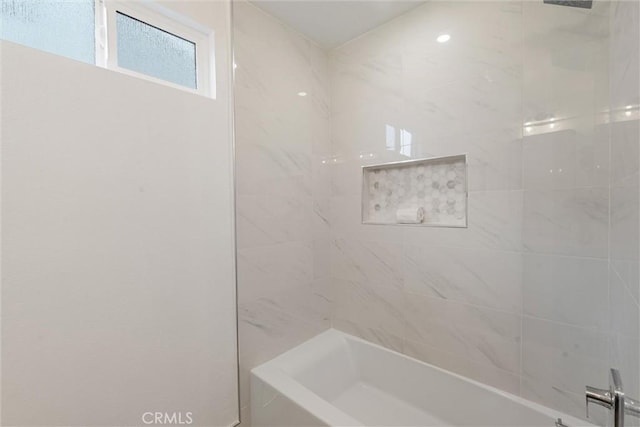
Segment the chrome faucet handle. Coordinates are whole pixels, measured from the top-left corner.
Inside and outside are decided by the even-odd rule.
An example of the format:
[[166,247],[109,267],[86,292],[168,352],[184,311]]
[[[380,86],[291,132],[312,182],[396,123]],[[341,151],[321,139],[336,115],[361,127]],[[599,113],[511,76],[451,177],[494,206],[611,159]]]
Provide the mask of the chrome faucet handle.
[[586,413],[587,419],[589,416],[589,404],[592,403],[602,406],[610,410],[613,406],[613,397],[611,391],[597,388],[589,386],[586,386]]
[[627,411],[631,413],[640,412],[640,407],[631,404],[627,405],[625,401],[625,397],[619,371],[616,369],[610,369],[610,386],[609,390],[599,389],[594,387],[586,386],[586,414],[589,418],[589,404],[594,403],[604,407],[610,410],[612,415],[613,421],[612,427],[624,427],[624,416]]

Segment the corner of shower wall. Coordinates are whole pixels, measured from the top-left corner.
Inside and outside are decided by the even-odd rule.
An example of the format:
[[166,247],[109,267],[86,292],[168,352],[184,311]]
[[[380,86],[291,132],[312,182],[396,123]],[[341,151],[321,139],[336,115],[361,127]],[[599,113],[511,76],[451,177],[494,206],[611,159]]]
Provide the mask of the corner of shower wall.
[[330,184],[327,159],[330,154],[329,129],[329,101],[326,53],[314,44],[249,2],[234,1],[233,19],[235,66],[236,205],[237,213],[239,334],[241,409],[242,426],[249,425],[249,373],[251,369],[313,336],[329,327],[329,192]]
[[[620,369],[626,394],[634,399],[640,397],[640,274],[639,270],[640,246],[640,189],[639,185],[640,121],[640,1],[612,1],[611,6],[611,29],[609,69],[610,77],[609,95],[610,111],[611,172],[610,177],[610,249],[609,262],[610,278],[609,297],[610,327],[610,366]],[[640,422],[627,417],[628,421]]]

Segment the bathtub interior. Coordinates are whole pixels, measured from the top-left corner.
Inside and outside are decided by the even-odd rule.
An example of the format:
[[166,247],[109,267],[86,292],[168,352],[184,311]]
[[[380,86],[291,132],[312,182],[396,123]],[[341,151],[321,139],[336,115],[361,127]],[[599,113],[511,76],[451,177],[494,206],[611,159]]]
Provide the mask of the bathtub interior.
[[[270,383],[269,372],[278,372],[281,380],[286,379],[290,386],[276,387],[284,395],[324,421],[327,425],[444,426],[554,426],[555,419],[560,416],[568,426],[584,426],[589,424],[484,385],[467,379],[335,330],[329,330],[266,364],[267,369],[256,368],[256,373],[260,374],[265,382]],[[318,412],[319,407],[326,408]]]

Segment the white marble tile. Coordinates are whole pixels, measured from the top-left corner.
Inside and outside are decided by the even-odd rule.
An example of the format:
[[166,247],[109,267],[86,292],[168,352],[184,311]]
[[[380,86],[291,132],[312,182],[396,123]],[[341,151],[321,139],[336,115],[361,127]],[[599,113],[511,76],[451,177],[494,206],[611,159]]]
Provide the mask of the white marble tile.
[[[259,354],[262,361],[269,360],[275,353],[279,353],[288,349],[290,345],[313,336],[329,326],[324,314],[315,316],[307,316],[300,310],[302,306],[296,307],[295,313],[286,309],[280,310],[282,304],[266,298],[247,303],[241,304],[243,314],[240,319],[243,328],[254,328],[256,333],[264,334],[262,338],[255,338],[250,342],[246,340],[246,347],[249,353]],[[264,344],[261,340],[274,340],[271,347]],[[268,352],[268,348],[272,348],[272,352]]]
[[606,188],[609,183],[609,138],[605,129],[591,127],[585,131],[570,129],[538,134],[525,137],[523,145],[524,175],[524,189],[565,189],[585,187],[599,187]]
[[[256,145],[239,133],[236,138],[236,190],[238,194],[247,195],[279,195],[284,196],[302,192],[308,195],[312,193],[311,186],[312,179],[311,172],[311,154],[297,148],[290,149],[272,144],[267,140]],[[245,127],[255,127],[255,124],[247,123]],[[241,117],[243,113],[239,112],[236,117]],[[288,138],[292,136],[284,136]]]
[[[360,197],[362,189],[362,167],[381,164],[408,160],[410,158],[401,154],[397,151],[387,150],[384,146],[385,125],[380,125],[375,131],[379,139],[378,144],[383,147],[363,147],[357,148],[356,139],[352,140],[352,147],[348,149],[337,148],[333,156],[326,161],[331,164],[331,174],[332,178],[331,187],[334,196],[345,196]],[[358,140],[366,141],[368,145],[376,138],[365,137]],[[395,133],[399,132],[398,128]]]
[[[248,2],[238,0],[234,3],[235,83],[236,175],[238,254],[238,284],[240,340],[241,389],[244,407],[248,406],[248,373],[250,369],[330,326],[330,214],[331,178],[330,165],[321,161],[331,155],[329,74],[327,54],[312,43]],[[306,92],[307,96],[299,96],[299,92]]]
[[525,316],[523,321],[522,372],[523,378],[535,389],[540,389],[549,391],[556,390],[560,393],[567,392],[574,393],[579,395],[583,393],[585,384],[607,384],[608,378],[608,359],[609,337],[607,333],[593,331],[564,324],[546,321]]
[[377,241],[367,241],[345,238],[340,238],[333,241],[331,260],[331,271],[332,277],[369,286],[378,286],[399,289],[403,285],[402,262],[402,247],[396,243]]
[[521,253],[449,247],[406,245],[404,249],[404,283],[406,291],[418,294],[508,311],[519,314],[521,310],[523,266]]
[[407,309],[406,314],[407,326],[406,339],[428,345],[450,353],[466,355],[469,359],[518,374],[520,367],[520,316],[512,314],[445,300],[407,293]]
[[412,143],[409,158],[415,159],[446,156],[463,153],[467,154],[468,185],[469,191],[502,190],[515,190],[522,189],[522,128],[519,123],[506,128],[497,128],[486,131],[475,130],[472,125],[465,131],[463,126],[457,126],[455,134],[441,135],[434,133],[433,127],[425,124],[420,113],[407,107],[403,116],[403,128],[410,133]]
[[640,396],[640,359],[640,308],[638,301],[613,267],[610,272],[610,293],[609,298],[611,322],[611,344],[610,348],[611,366],[619,369],[621,374],[626,394],[634,399]]
[[518,251],[522,250],[522,191],[485,191],[469,193],[468,204],[468,228],[458,228],[454,229],[433,227],[414,227],[410,229],[403,229],[404,240],[408,244],[420,245],[429,242],[435,242],[444,246],[454,246],[470,248]]
[[615,270],[617,274],[625,284],[631,295],[636,301],[640,301],[640,259],[630,260],[624,260],[610,259],[610,267]]
[[[331,56],[336,58],[333,90],[332,109],[336,111],[332,121],[334,141],[344,140],[354,145],[353,140],[361,137],[368,145],[358,148],[385,148],[385,125],[407,130],[417,137],[466,133],[471,140],[479,130],[495,128],[506,122],[511,126],[520,126],[520,119],[509,120],[520,104],[519,91],[510,86],[518,76],[517,49],[511,48],[520,42],[519,7],[497,2],[478,7],[470,2],[458,7],[436,2],[418,9],[405,17],[340,48]],[[438,29],[424,24],[437,15],[437,20],[447,21],[455,27],[452,43],[441,45],[435,41]],[[342,69],[343,64],[360,61],[365,70],[350,74]],[[391,42],[395,50],[405,47],[401,59],[384,53]],[[419,145],[410,157],[427,157],[431,151]],[[404,111],[399,115],[398,82],[403,86]],[[483,172],[489,159],[480,151],[478,164]],[[361,119],[353,112],[370,111],[365,124],[360,125]],[[370,136],[351,134],[356,128],[362,132],[377,132]],[[370,56],[380,61],[368,71]],[[437,82],[439,71],[448,87],[443,87]],[[478,14],[492,17],[491,21],[478,20]],[[453,70],[463,73],[455,78]],[[445,140],[440,143],[446,145],[451,141]],[[415,115],[416,120],[406,120]],[[380,41],[385,45],[378,49]],[[360,54],[362,48],[368,53]],[[402,70],[397,70],[401,61]],[[455,154],[450,151],[441,154]]]
[[610,192],[610,257],[614,263],[619,263],[624,262],[632,264],[637,263],[640,256],[640,188],[638,184],[639,178],[638,172],[618,184],[611,187]]
[[332,321],[337,324],[346,321],[358,326],[358,328],[377,330],[387,334],[402,337],[404,333],[404,325],[405,305],[403,293],[399,290],[385,287],[374,286],[364,283],[351,282],[334,278],[332,285],[332,298],[333,302],[332,309]]
[[417,130],[431,133],[441,138],[453,135],[466,134],[472,132],[485,132],[490,130],[504,128],[520,123],[521,117],[520,109],[522,104],[520,86],[518,80],[500,81],[492,81],[481,80],[474,82],[462,84],[458,82],[420,92],[411,87],[407,87],[406,92],[413,95],[407,96],[405,109],[410,109],[420,114],[421,124]]
[[640,82],[638,78],[640,74],[640,6],[637,1],[622,1],[613,2],[611,26],[610,79],[611,104],[612,108],[617,108],[640,103]]
[[313,190],[314,197],[321,198],[326,198],[330,197],[332,192],[331,177],[331,165],[326,161],[331,158],[331,147],[325,147],[330,140],[330,136],[326,136],[326,140],[318,141],[319,137],[314,136],[314,152],[312,156],[311,173],[311,187]]
[[[521,393],[524,397],[585,420],[584,391],[585,384],[603,387],[607,386],[610,365],[608,350],[610,340],[608,334],[551,322],[525,317],[523,324],[522,374]],[[591,406],[589,420],[603,426],[608,412]]]
[[604,40],[599,42],[593,42],[589,36],[576,35],[563,42],[557,43],[563,38],[558,36],[558,32],[542,35],[533,35],[528,44],[524,61],[523,106],[523,123],[538,122],[553,118],[560,121],[580,116],[590,118],[592,122],[599,105],[603,103],[600,93],[605,92],[608,84],[606,76],[598,72],[599,68],[595,66],[601,60]]
[[381,330],[369,327],[360,323],[342,318],[336,318],[332,323],[332,327],[347,333],[361,338],[374,343],[399,352],[403,352],[404,348],[403,340],[400,336],[387,333]]
[[253,298],[242,297],[242,301],[245,306],[253,305],[269,312],[279,312],[319,325],[323,325],[329,328],[330,320],[330,281],[321,279],[309,284],[295,286],[295,285],[278,289],[274,289],[267,292],[259,293]]
[[[602,52],[606,52],[609,32],[608,7],[601,2],[586,13],[584,9],[551,5],[540,2],[523,2],[524,72],[523,76],[524,122],[543,120],[552,116],[558,119],[580,116],[593,117],[599,103],[598,94],[605,93],[608,83]],[[597,7],[600,13],[594,13]]]
[[[522,38],[517,34],[504,34],[500,36],[504,41],[505,51],[482,39],[483,34],[473,34],[474,29],[458,31],[450,30],[452,39],[447,43],[437,43],[436,39],[440,32],[433,27],[425,29],[422,40],[412,33],[405,45],[402,58],[402,74],[404,79],[403,92],[408,99],[418,100],[431,90],[453,84],[469,84],[483,82],[501,82],[516,81],[521,77],[522,71],[521,52],[516,47]],[[476,18],[466,17],[455,18],[459,24],[464,25],[463,20],[479,22]],[[486,27],[474,31],[478,32],[487,31]],[[475,44],[479,40],[484,46]],[[430,78],[424,78],[426,72]]]
[[312,239],[312,234],[314,230],[310,225],[314,219],[316,210],[312,206],[312,202],[309,196],[294,195],[288,196],[268,196],[238,195],[236,199],[237,229],[238,248],[262,246],[295,241],[308,241]]
[[400,94],[402,65],[400,52],[384,49],[387,42],[384,35],[378,35],[375,31],[367,36],[357,40],[331,52],[329,59],[331,84],[331,131],[334,148],[346,147],[355,153],[385,150],[386,132],[386,125],[398,126],[402,101]]
[[[235,71],[238,77],[243,73],[251,73],[249,78],[237,78],[236,83],[236,88],[256,88],[263,97],[261,100],[276,102],[283,101],[286,96],[291,94],[290,89],[297,89],[294,95],[300,90],[304,90],[311,79],[311,55],[310,50],[320,50],[307,40],[284,25],[248,2],[240,1],[234,5],[234,41],[235,47],[234,54],[237,67]],[[268,96],[272,93],[279,93],[281,97]],[[283,71],[287,76],[286,80],[281,78]],[[252,99],[245,99],[250,103]]]
[[[436,87],[457,81],[489,80],[494,81],[519,77],[521,65],[521,5],[517,2],[483,2],[482,4],[470,2],[449,3],[445,2],[434,2],[417,9],[404,17],[405,35],[403,62],[403,68],[408,80],[420,84],[422,88]],[[450,34],[451,38],[447,43],[438,43],[436,39],[442,33]],[[424,79],[424,72],[428,72],[429,78]]]
[[269,246],[261,246],[249,248],[239,249],[237,254],[239,291],[238,296],[241,301],[250,301],[273,292],[292,287],[310,285],[313,280],[313,252],[311,242],[292,242]]
[[362,179],[361,163],[353,159],[357,156],[354,152],[342,150],[337,150],[332,157],[322,160],[331,164],[331,188],[333,197],[340,196],[348,196],[355,199],[360,193],[362,188],[361,178]]
[[520,377],[514,373],[498,369],[492,366],[475,361],[467,358],[465,354],[447,352],[435,347],[412,341],[404,341],[404,353],[411,357],[421,360],[447,370],[498,388],[515,394],[519,394],[520,386]]
[[[639,249],[640,234],[639,223],[638,179],[640,135],[640,123],[627,108],[637,109],[640,104],[640,21],[640,4],[635,1],[617,1],[612,3],[610,66],[610,107],[612,111],[611,136],[611,182],[610,257],[610,291],[609,296],[611,329],[610,364],[621,371],[626,394],[633,398],[640,397],[640,346],[639,335],[640,309],[637,304],[640,300]],[[628,417],[635,427],[640,425],[640,420]]]
[[402,74],[401,52],[374,52],[371,57],[359,59],[339,50],[330,53],[330,71],[332,88],[331,107],[332,117],[336,115],[360,113],[370,111],[371,107],[379,104],[380,100],[386,99],[400,101]]
[[313,206],[310,220],[307,223],[307,228],[310,221],[311,225],[310,230],[314,239],[318,239],[323,240],[327,239],[330,234],[331,226],[330,220],[331,216],[330,196],[314,196],[311,202]]
[[523,314],[530,316],[602,331],[608,330],[609,314],[607,305],[603,303],[608,297],[608,263],[605,259],[582,258],[524,253],[524,269]]
[[[331,162],[339,162],[352,160],[358,162],[379,163],[393,160],[393,150],[389,153],[389,146],[394,140],[392,136],[395,132],[395,141],[399,145],[399,133],[404,126],[403,100],[399,96],[379,94],[377,100],[370,100],[365,97],[354,94],[353,99],[358,101],[358,109],[352,108],[342,112],[332,111],[331,120],[333,151],[336,159]],[[396,152],[395,157],[399,159],[400,154]]]
[[[294,130],[303,131],[312,122],[311,115],[314,106],[311,91],[311,69],[303,55],[294,51],[287,41],[270,42],[256,41],[256,33],[246,37],[240,34],[236,46],[235,60],[237,65],[236,69],[235,106],[245,119],[253,120],[261,125],[255,129],[236,127],[239,131],[248,132],[253,131],[250,135],[264,136],[266,132],[285,132]],[[297,94],[302,91],[308,92],[308,96],[302,97]],[[286,79],[281,78],[284,72],[288,73]],[[286,143],[291,141],[284,140],[279,143]],[[280,121],[272,120],[279,117]]]
[[401,91],[402,53],[398,46],[402,44],[402,29],[392,23],[391,25],[379,27],[370,32],[364,37],[357,38],[346,44],[330,52],[329,65],[331,85],[331,109],[333,114],[341,114],[347,112],[356,112],[366,108],[384,98],[391,98],[399,96]]
[[525,249],[532,252],[588,257],[603,258],[607,257],[608,235],[608,189],[596,189],[544,190],[533,190],[524,192],[524,211],[523,236]]
[[467,152],[468,166],[468,181],[469,191],[498,190],[518,190],[523,188],[523,164],[522,160],[523,156],[522,131],[521,127],[493,130],[486,133],[475,133],[462,137],[465,143],[463,152]]
[[346,238],[367,241],[380,241],[401,244],[403,236],[401,231],[403,227],[394,225],[388,226],[384,226],[367,224],[362,224],[362,205],[359,197],[349,196],[336,196],[331,198],[331,214],[330,218],[331,224],[331,233],[334,239]]
[[327,238],[317,239],[312,242],[313,270],[313,280],[329,278],[331,273],[331,240],[327,235]]
[[640,121],[636,120],[631,120],[627,121],[615,121],[610,124],[611,132],[611,179],[612,185],[620,185],[632,176],[637,175],[640,165]]
[[239,348],[241,405],[249,405],[249,371],[254,367],[271,359],[279,354],[312,337],[327,328],[326,323],[316,323],[297,317],[290,313],[278,309],[273,305],[261,299],[248,302],[240,303],[238,309]]
[[[234,16],[236,77],[235,94],[236,124],[236,188],[240,195],[287,195],[289,191],[302,189],[311,195],[313,153],[327,153],[329,148],[328,129],[328,71],[319,67],[322,60],[327,61],[326,54],[306,40],[263,12],[246,2],[238,2]],[[306,97],[299,96],[298,92],[308,92]]]
[[636,340],[640,339],[640,309],[638,303],[625,284],[617,274],[613,268],[610,272],[610,284],[609,295],[611,331],[612,334]]

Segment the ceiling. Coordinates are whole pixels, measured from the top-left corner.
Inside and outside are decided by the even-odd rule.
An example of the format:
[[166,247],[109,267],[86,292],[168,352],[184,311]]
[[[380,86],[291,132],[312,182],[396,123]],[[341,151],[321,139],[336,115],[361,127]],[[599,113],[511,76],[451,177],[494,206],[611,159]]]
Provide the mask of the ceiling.
[[251,0],[254,4],[308,37],[322,47],[328,49],[336,47],[394,18],[424,3],[426,0]]

